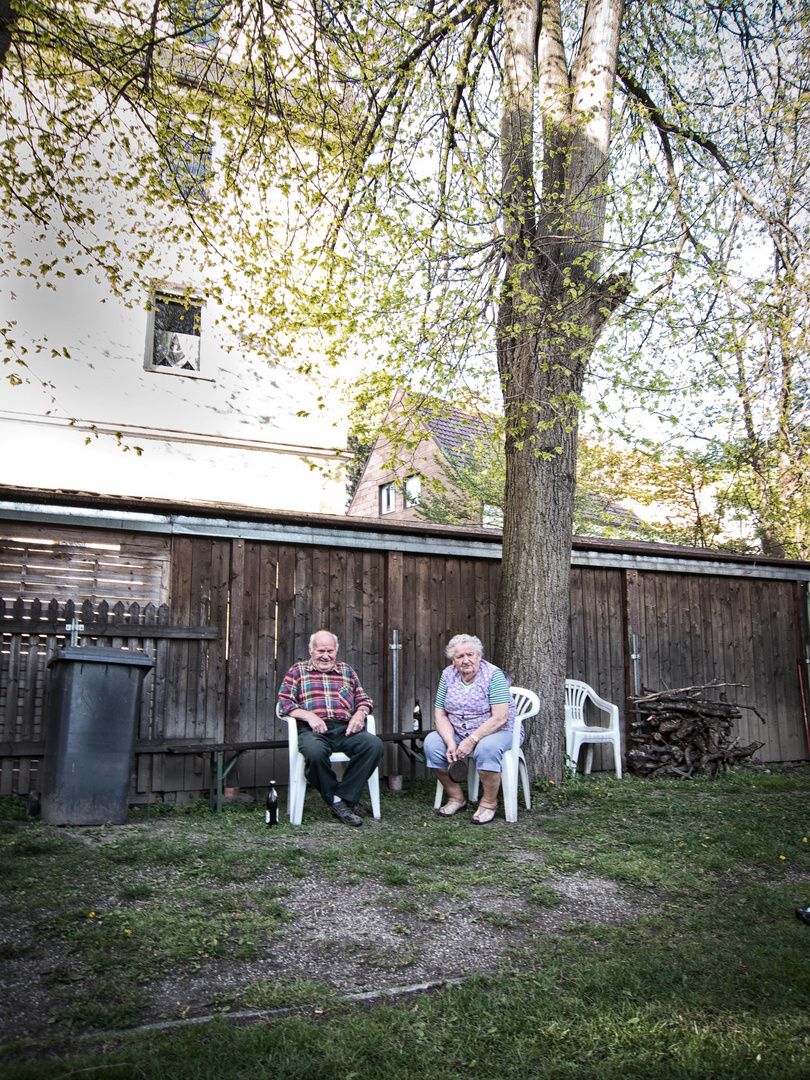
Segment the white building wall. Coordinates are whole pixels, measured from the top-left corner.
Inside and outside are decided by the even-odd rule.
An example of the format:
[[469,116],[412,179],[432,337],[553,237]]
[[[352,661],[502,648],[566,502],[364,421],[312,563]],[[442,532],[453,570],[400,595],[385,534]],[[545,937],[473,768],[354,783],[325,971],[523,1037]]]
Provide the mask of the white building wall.
[[[256,301],[248,283],[215,251],[204,254],[187,241],[165,242],[166,235],[182,236],[183,211],[148,203],[139,191],[112,190],[90,177],[88,198],[97,200],[95,225],[85,225],[75,249],[58,246],[52,229],[20,220],[0,225],[16,266],[6,261],[0,280],[0,323],[14,343],[0,374],[0,477],[7,484],[92,491],[96,493],[228,502],[266,508],[342,514],[345,510],[346,423],[328,384],[334,376],[319,365],[318,340],[293,342],[314,374],[299,374],[294,361],[272,360],[246,346],[252,326],[241,317],[247,296]],[[205,301],[201,321],[201,358],[199,378],[145,368],[151,322],[148,304],[153,287],[172,292],[187,290]],[[103,249],[114,242],[121,250],[107,258],[120,266],[124,296],[118,296],[81,248]],[[42,264],[56,258],[63,277],[37,270]],[[154,237],[154,251],[144,261],[142,235]],[[265,216],[255,226],[269,230],[266,249],[272,253],[272,227]],[[13,371],[23,382],[13,386],[8,377]],[[267,261],[272,284],[272,256]]]
[[0,474],[5,483],[27,486],[67,488],[113,494],[230,502],[269,508],[343,514],[345,507],[345,481],[338,451],[345,448],[346,429],[342,416],[317,409],[317,381],[238,349],[228,352],[222,331],[213,326],[214,312],[209,302],[202,317],[200,379],[144,369],[149,319],[145,306],[129,308],[99,283],[86,277],[60,284],[57,293],[25,283],[3,297],[4,314],[16,321],[15,336],[27,349],[28,370],[16,368],[24,383],[13,387],[5,380],[0,391]]

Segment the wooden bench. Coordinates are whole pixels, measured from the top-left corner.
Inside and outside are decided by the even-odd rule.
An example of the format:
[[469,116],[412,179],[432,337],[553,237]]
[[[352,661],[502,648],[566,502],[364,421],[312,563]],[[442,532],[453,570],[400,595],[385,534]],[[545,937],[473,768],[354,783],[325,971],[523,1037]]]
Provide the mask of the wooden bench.
[[[218,743],[175,743],[166,745],[166,751],[171,754],[192,754],[200,756],[211,755],[211,768],[212,782],[210,800],[211,808],[217,811],[222,810],[225,781],[229,772],[242,754],[249,751],[288,749],[287,739],[282,740],[238,741]],[[392,743],[400,745],[411,761],[412,773],[417,761],[424,762],[424,756],[417,747],[407,745],[424,739],[427,732],[408,732],[377,733],[382,743]]]

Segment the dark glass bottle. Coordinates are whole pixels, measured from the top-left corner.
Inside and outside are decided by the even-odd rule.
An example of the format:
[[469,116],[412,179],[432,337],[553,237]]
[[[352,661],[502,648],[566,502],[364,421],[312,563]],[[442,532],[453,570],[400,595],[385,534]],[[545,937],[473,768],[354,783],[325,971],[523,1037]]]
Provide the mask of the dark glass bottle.
[[416,699],[413,711],[413,718],[412,731],[422,731],[423,725],[421,708],[418,699]]
[[275,781],[271,781],[267,796],[265,815],[265,826],[270,827],[277,825],[278,821],[278,795],[276,789]]

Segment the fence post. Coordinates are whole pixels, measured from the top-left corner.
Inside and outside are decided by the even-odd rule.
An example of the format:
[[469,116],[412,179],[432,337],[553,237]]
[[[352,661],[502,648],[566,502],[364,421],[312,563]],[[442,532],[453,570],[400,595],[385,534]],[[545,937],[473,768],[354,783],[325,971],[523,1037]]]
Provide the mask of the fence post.
[[[385,608],[385,637],[383,646],[386,658],[385,698],[380,718],[380,731],[400,731],[400,716],[394,714],[394,709],[399,709],[400,694],[399,679],[400,674],[399,651],[388,647],[397,633],[397,644],[403,625],[403,585],[404,563],[403,553],[398,551],[389,551],[386,555]],[[390,776],[399,774],[398,749],[394,746],[386,748],[383,771]]]
[[624,627],[623,643],[625,683],[624,706],[623,712],[625,731],[623,735],[623,743],[626,748],[627,727],[630,721],[631,698],[641,693],[641,604],[639,570],[628,567],[623,573]]
[[223,737],[226,741],[238,731],[239,715],[241,699],[241,682],[243,650],[244,596],[245,542],[243,538],[234,538],[231,543],[231,563],[229,577],[229,619],[226,670],[225,728]]

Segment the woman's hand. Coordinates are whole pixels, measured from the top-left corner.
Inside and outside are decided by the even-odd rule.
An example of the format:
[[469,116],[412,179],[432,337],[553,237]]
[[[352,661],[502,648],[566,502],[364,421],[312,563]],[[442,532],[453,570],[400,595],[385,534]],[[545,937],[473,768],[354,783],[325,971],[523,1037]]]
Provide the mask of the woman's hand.
[[467,736],[455,747],[456,759],[462,759],[468,757],[473,753],[477,740],[473,739],[472,736]]
[[443,709],[435,708],[434,713],[435,729],[444,741],[446,749],[446,757],[449,764],[457,760],[457,749],[455,739],[455,731],[451,723],[447,714]]

